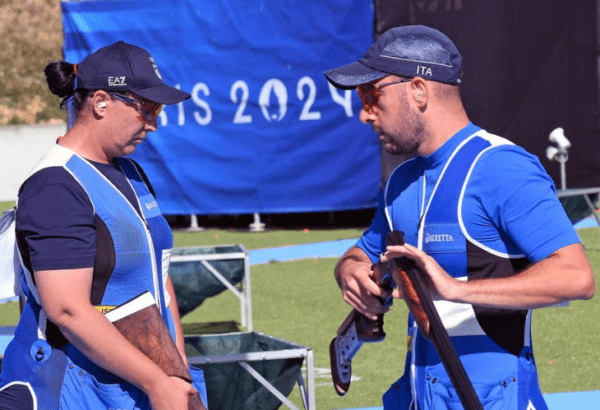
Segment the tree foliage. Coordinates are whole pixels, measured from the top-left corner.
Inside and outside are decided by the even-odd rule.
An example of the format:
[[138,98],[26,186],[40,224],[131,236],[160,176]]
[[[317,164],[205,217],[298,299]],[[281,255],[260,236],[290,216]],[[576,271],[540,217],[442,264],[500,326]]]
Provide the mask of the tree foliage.
[[59,107],[59,99],[50,93],[46,84],[43,69],[48,63],[62,58],[63,37],[60,2],[56,0],[0,0],[0,71],[0,125],[17,124],[39,124],[65,122],[65,114]]

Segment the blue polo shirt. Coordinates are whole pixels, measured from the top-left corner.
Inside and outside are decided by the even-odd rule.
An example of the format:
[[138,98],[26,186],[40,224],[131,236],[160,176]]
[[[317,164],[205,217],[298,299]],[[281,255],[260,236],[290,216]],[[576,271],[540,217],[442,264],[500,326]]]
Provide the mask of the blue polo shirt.
[[[576,232],[557,196],[554,184],[536,156],[515,145],[501,145],[483,153],[470,175],[462,204],[462,215],[468,235],[475,241],[494,252],[523,255],[532,262],[540,261],[565,246],[580,242]],[[470,123],[428,157],[415,157],[392,173],[386,186],[388,198],[396,198],[399,189],[405,199],[401,205],[394,203],[391,210],[401,217],[391,219],[400,225],[393,228],[407,231],[416,230],[436,184],[452,153],[468,137],[482,129]],[[384,199],[386,192],[382,192],[377,211],[370,227],[357,242],[357,246],[367,253],[373,262],[377,261],[381,252],[385,251],[385,235],[390,229],[385,216]]]

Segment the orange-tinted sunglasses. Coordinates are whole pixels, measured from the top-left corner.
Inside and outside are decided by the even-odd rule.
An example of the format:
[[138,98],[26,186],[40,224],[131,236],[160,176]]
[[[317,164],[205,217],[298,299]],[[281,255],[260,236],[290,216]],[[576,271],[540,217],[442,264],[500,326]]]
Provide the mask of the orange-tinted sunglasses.
[[365,84],[357,86],[357,91],[360,99],[367,109],[371,109],[377,105],[380,94],[380,90],[385,87],[391,85],[403,83],[412,81],[412,79],[404,79],[396,81],[381,83],[376,85],[372,83]]
[[158,116],[162,110],[164,105],[159,103],[154,102],[137,96],[129,96],[114,92],[110,92],[109,94],[114,97],[127,104],[135,104],[138,108],[141,114],[140,119],[143,121],[151,122],[155,120]]

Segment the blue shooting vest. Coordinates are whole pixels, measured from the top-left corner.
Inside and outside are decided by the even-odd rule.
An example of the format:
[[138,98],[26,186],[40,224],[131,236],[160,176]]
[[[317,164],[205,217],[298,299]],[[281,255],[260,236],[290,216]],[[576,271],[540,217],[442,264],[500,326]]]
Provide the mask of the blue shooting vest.
[[[435,305],[484,408],[498,410],[543,410],[547,408],[538,386],[537,374],[531,345],[530,326],[530,311],[513,311],[482,308],[444,301],[434,301]],[[406,241],[432,256],[447,273],[460,280],[488,277],[509,276],[516,273],[515,266],[524,267],[529,263],[522,255],[504,255],[486,248],[469,237],[464,225],[461,204],[470,174],[482,152],[508,142],[482,130],[467,138],[456,148],[446,163],[417,226],[411,230],[405,222],[391,221],[391,209],[386,210],[390,225],[395,229],[404,228]],[[420,333],[411,315],[409,315],[409,342],[404,374],[383,396],[384,410],[464,409],[433,344]],[[415,165],[407,163],[408,171]],[[524,334],[512,337],[520,332]]]
[[[92,305],[115,307],[146,291],[152,293],[171,335],[175,341],[175,329],[172,315],[168,307],[168,295],[165,288],[168,266],[173,241],[172,232],[153,197],[134,164],[129,159],[118,159],[119,164],[136,194],[142,217],[116,187],[90,163],[66,148],[56,144],[33,170],[30,175],[46,167],[63,166],[87,192],[94,209],[97,223],[97,236],[103,231],[103,241],[110,240],[111,255],[105,255],[110,265],[108,269],[98,270],[99,261],[97,257],[92,286]],[[38,409],[58,410],[59,404],[64,409],[109,409],[150,410],[148,397],[137,388],[97,366],[56,332],[56,326],[49,322],[40,302],[31,272],[26,272],[22,282],[28,301],[16,330],[15,337],[6,349],[0,381],[0,391],[10,385],[30,390]],[[198,369],[191,369],[194,383],[206,404],[206,394],[202,372]]]

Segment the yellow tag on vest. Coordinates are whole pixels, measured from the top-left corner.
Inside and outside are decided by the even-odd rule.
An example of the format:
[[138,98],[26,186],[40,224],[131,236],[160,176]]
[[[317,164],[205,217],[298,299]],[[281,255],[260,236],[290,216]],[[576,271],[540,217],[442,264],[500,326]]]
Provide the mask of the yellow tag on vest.
[[96,306],[93,306],[103,314],[105,314],[115,309],[116,307],[117,306],[100,305]]

